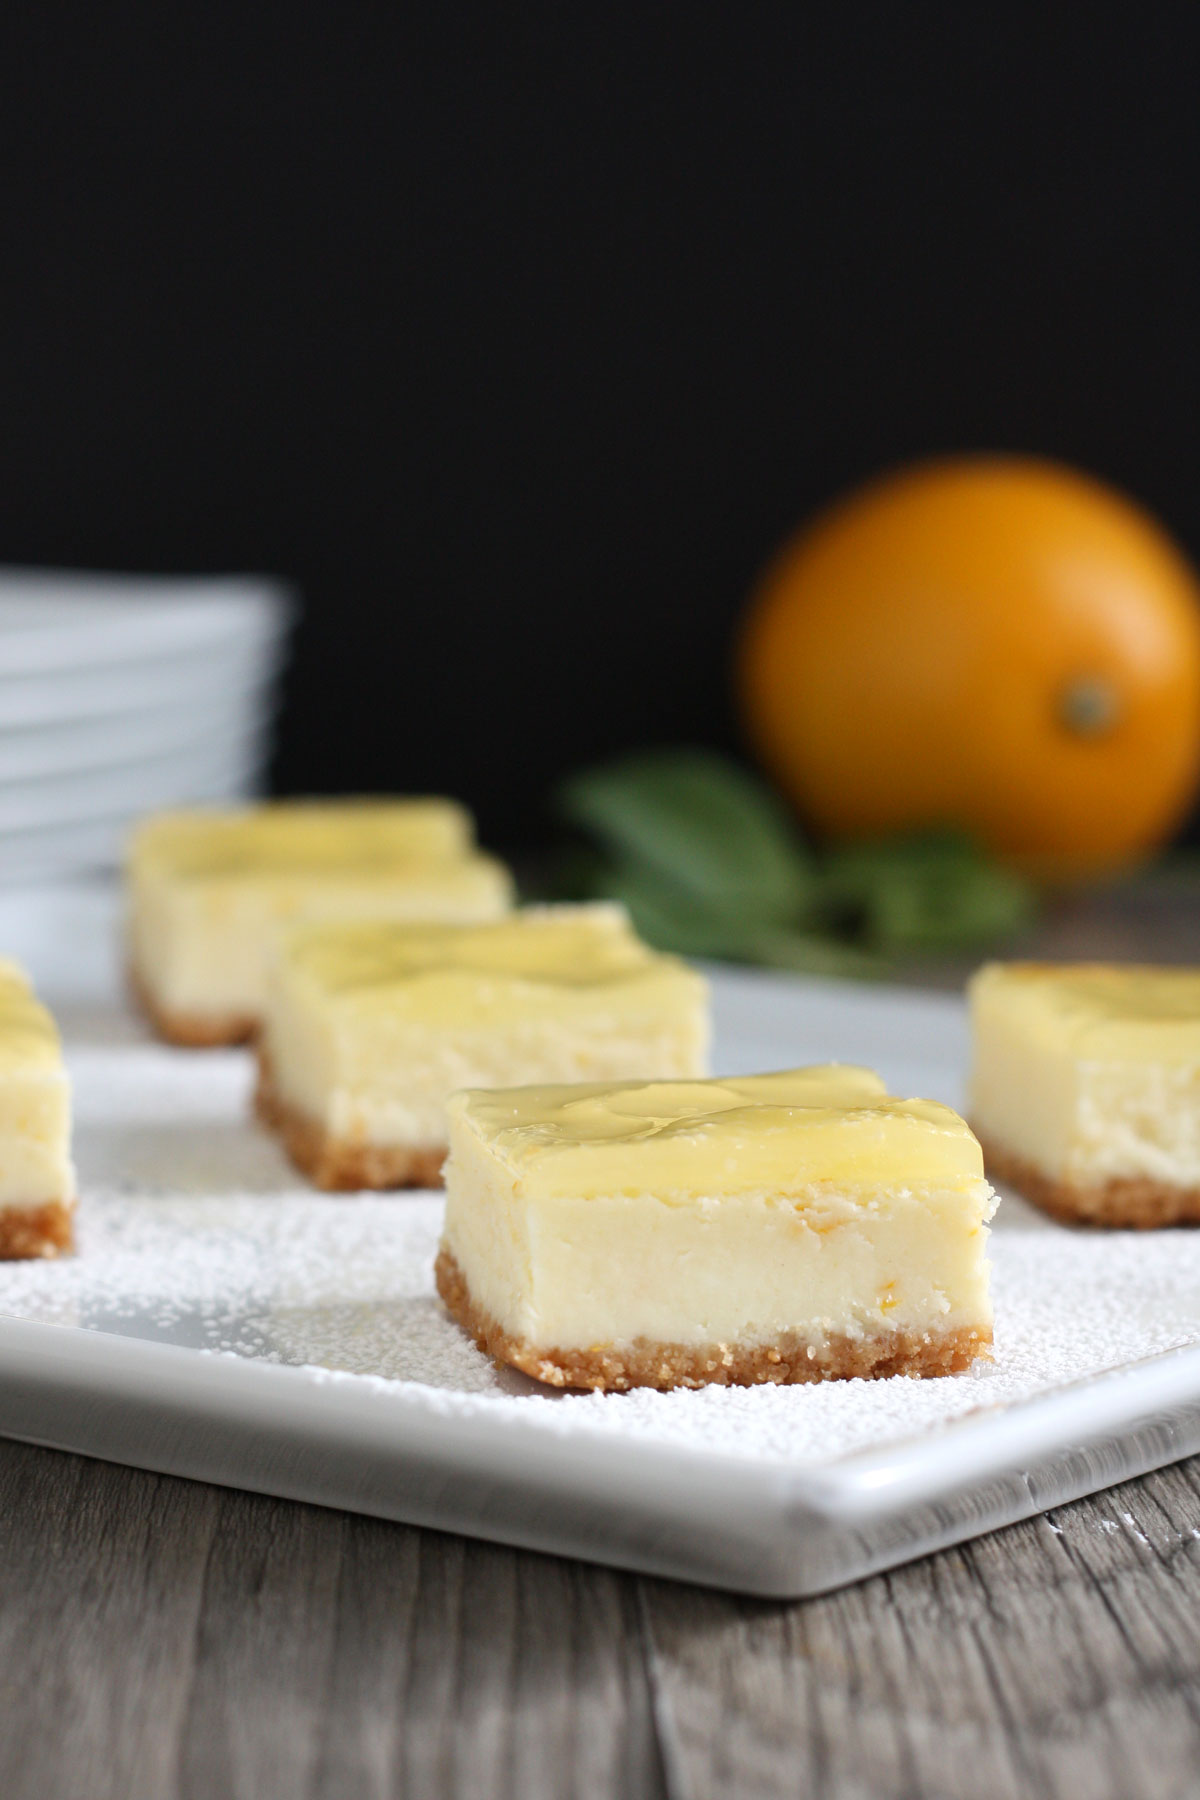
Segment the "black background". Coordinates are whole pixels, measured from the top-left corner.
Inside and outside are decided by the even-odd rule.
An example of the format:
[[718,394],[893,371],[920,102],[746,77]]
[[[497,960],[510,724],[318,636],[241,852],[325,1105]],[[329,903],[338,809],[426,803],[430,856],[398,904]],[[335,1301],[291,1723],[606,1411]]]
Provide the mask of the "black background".
[[3,249],[0,324],[0,559],[146,569],[268,569],[294,578],[306,597],[274,776],[281,790],[442,789],[468,798],[493,843],[517,846],[541,835],[546,789],[560,771],[623,746],[686,739],[736,743],[726,680],[729,637],[748,584],[775,541],[816,504],[879,467],[920,453],[978,446],[1037,450],[1084,464],[1142,497],[1199,553],[1200,256],[1196,228],[1200,15],[1195,8],[578,4],[442,5],[11,6],[0,28]]

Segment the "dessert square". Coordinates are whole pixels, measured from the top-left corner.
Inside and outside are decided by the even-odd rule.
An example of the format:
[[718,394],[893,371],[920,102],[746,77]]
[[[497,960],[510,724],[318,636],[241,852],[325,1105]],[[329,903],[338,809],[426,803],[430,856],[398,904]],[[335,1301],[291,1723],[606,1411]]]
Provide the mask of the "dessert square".
[[436,1185],[446,1152],[446,1102],[456,1088],[633,1076],[687,1077],[705,1072],[709,1034],[707,983],[677,958],[655,953],[638,939],[621,907],[606,905],[530,908],[480,926],[360,925],[306,928],[288,935],[275,960],[260,1045],[258,1111],[280,1133],[293,1161],[323,1189]]
[[70,1091],[57,1029],[49,1012],[35,997],[28,977],[16,963],[0,958],[0,1259],[48,1258],[72,1247],[75,1179],[70,1152],[71,1126]]
[[275,803],[227,811],[197,810],[155,815],[136,828],[128,857],[129,937],[132,984],[159,1035],[176,1044],[199,1046],[237,1043],[254,1035],[262,1011],[269,949],[281,926],[310,920],[423,919],[462,922],[500,917],[512,904],[512,881],[503,865],[475,850],[471,816],[454,802],[437,799]]
[[986,964],[969,986],[972,1044],[969,1113],[983,1147],[989,1172],[1062,1221],[1143,1229],[1200,1220],[1200,970],[1132,965]]
[[994,1202],[975,1139],[959,1116],[936,1102],[890,1098],[880,1077],[865,1069],[830,1065],[719,1081],[603,1083],[461,1092],[450,1100],[445,1228],[436,1268],[438,1290],[451,1313],[489,1355],[551,1385],[611,1390],[955,1373],[986,1353],[993,1334],[985,1240]]

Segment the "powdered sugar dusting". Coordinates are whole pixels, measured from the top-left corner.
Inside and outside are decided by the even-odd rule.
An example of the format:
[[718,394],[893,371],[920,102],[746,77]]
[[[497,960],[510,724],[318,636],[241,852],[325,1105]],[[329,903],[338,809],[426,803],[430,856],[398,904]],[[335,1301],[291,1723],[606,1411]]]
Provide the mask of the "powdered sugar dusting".
[[747,1460],[819,1463],[936,1428],[978,1408],[1008,1404],[1153,1354],[1200,1341],[1200,1232],[1088,1235],[1065,1231],[1009,1197],[1000,1208],[992,1243],[997,1323],[996,1359],[959,1378],[609,1395],[553,1395],[513,1372],[496,1370],[446,1317],[433,1291],[432,1268],[443,1207],[438,1195],[322,1197],[301,1185],[272,1142],[248,1118],[250,1059],[241,1051],[198,1055],[152,1046],[122,1019],[94,1017],[66,1033],[77,1098],[77,1157],[80,1174],[79,1256],[55,1262],[0,1265],[0,1313],[229,1354],[229,1379],[236,1381],[239,1357],[311,1367],[313,1381],[357,1377],[443,1412],[520,1419],[555,1433],[586,1432],[728,1453]]

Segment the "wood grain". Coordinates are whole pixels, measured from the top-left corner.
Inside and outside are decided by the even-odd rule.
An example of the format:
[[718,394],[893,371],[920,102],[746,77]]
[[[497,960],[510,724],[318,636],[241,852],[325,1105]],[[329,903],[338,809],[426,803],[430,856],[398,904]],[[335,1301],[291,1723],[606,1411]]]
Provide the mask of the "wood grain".
[[1192,1463],[820,1599],[787,1607],[729,1600],[647,1582],[643,1593],[672,1795],[909,1796],[1145,1800],[1196,1794],[1200,1780],[1200,1474]]
[[840,1800],[1182,1800],[1200,1787],[1200,1460],[826,1597],[788,1605],[754,1602],[0,1442],[0,1794],[7,1800],[385,1800],[395,1796],[513,1800],[828,1796]]
[[0,1443],[0,1795],[6,1800],[343,1800],[401,1794],[521,1797],[664,1794],[634,1582],[607,1572],[375,1521],[159,1477],[10,1443]]

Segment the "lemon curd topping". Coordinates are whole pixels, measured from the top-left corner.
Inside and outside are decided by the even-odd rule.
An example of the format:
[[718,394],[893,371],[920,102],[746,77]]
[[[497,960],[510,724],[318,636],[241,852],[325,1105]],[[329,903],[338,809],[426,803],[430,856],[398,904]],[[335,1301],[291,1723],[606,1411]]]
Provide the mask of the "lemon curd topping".
[[469,813],[451,800],[418,798],[400,801],[361,799],[333,803],[284,801],[225,811],[200,809],[155,815],[141,824],[134,836],[133,857],[139,862],[177,875],[215,879],[223,875],[276,877],[384,869],[398,865],[462,856],[472,848],[473,831]]
[[284,949],[289,978],[342,1012],[382,1014],[393,1020],[479,1025],[577,1012],[584,1006],[653,998],[671,991],[699,996],[703,981],[677,958],[655,952],[637,938],[622,907],[599,904],[590,906],[530,908],[493,922],[460,926],[373,923],[299,928],[289,934]]
[[458,1095],[451,1110],[469,1117],[499,1162],[529,1190],[580,1195],[634,1191],[730,1194],[752,1186],[790,1192],[818,1181],[883,1185],[901,1173],[906,1180],[972,1181],[983,1177],[982,1154],[967,1125],[951,1109],[933,1101],[891,1099],[882,1080],[868,1069],[836,1065],[725,1080],[539,1087]]
[[1006,1016],[1020,1021],[1031,1035],[1049,1047],[1080,1057],[1094,1056],[1160,1060],[1165,1057],[1200,1060],[1200,968],[1145,965],[1012,963],[987,965],[973,978],[972,993],[977,1006],[1001,1006]]

